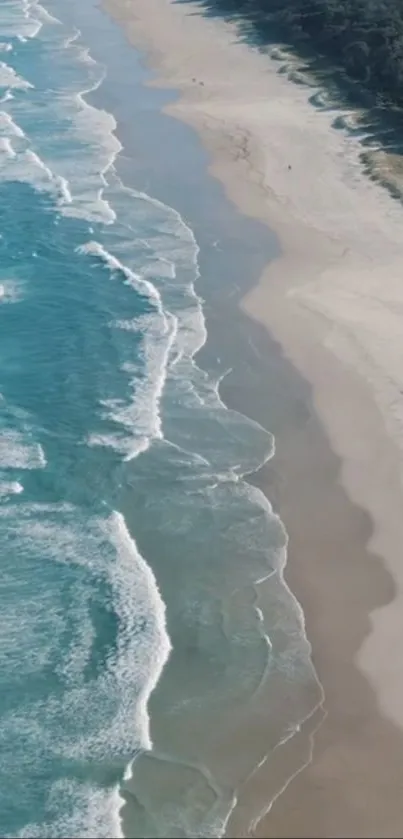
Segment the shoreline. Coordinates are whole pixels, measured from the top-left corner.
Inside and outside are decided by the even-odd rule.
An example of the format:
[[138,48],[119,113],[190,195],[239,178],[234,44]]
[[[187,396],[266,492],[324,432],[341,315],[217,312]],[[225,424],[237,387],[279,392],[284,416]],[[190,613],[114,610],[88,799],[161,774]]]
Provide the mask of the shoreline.
[[[286,191],[292,187],[286,148],[273,148],[278,153],[267,172],[268,154],[262,134],[271,126],[258,118],[266,90],[291,89],[291,82],[279,76],[270,58],[234,41],[234,28],[220,21],[207,20],[193,3],[174,5],[163,0],[138,0],[130,7],[120,0],[107,0],[107,9],[124,23],[132,40],[150,53],[162,76],[154,84],[181,90],[183,97],[165,110],[196,128],[213,157],[210,172],[223,183],[228,195],[244,213],[265,222],[276,232],[284,253],[267,268],[259,283],[242,302],[243,311],[266,327],[311,386],[315,408],[328,438],[319,457],[317,416],[310,415],[301,432],[299,446],[276,428],[277,455],[257,479],[284,521],[291,539],[285,577],[303,607],[315,665],[326,692],[327,719],[316,734],[313,761],[289,786],[257,829],[258,836],[349,835],[401,835],[398,779],[403,767],[403,741],[385,716],[403,729],[403,678],[398,657],[385,659],[385,652],[401,638],[398,549],[403,534],[399,519],[402,496],[399,465],[400,447],[399,422],[385,430],[391,393],[380,388],[381,376],[369,378],[368,347],[363,340],[357,351],[346,324],[364,301],[368,317],[352,323],[364,334],[378,279],[373,269],[374,255],[363,258],[362,245],[379,220],[366,217],[363,232],[353,229],[341,236],[325,228],[314,195],[306,219],[294,211],[301,206]],[[380,189],[354,172],[360,201],[364,188],[385,214],[381,230],[396,262],[403,251],[396,239],[399,209]],[[349,527],[352,531],[351,564],[340,573],[334,565],[347,548]],[[312,487],[302,499],[303,476],[313,471]],[[329,512],[324,534],[321,530],[318,503]],[[343,190],[333,193],[337,213],[343,211]],[[349,602],[346,617],[344,595],[351,587],[358,602]],[[234,78],[232,85],[215,83],[214,77]],[[333,576],[332,595],[320,603]],[[306,516],[315,516],[315,528],[306,527]],[[376,242],[381,268],[386,254]],[[380,554],[395,582],[391,578],[374,554]],[[345,281],[355,275],[354,295]],[[285,102],[279,118],[287,118],[289,103]],[[320,566],[324,547],[327,555],[326,571]],[[342,634],[344,660],[336,646]],[[295,97],[307,97],[307,92],[293,88]],[[307,572],[323,577],[320,586],[313,576],[307,580]],[[322,120],[323,115],[312,110],[312,120]],[[272,186],[273,164],[280,170]],[[334,451],[325,456],[325,446],[329,441]],[[359,238],[361,249],[354,249],[354,234]],[[365,283],[369,283],[372,296],[365,296]],[[303,749],[312,741],[308,729]],[[355,712],[344,707],[347,696]],[[330,292],[322,289],[325,274]],[[395,264],[388,253],[390,271]],[[352,720],[360,732],[350,730]],[[133,7],[138,16],[133,26]],[[363,727],[369,737],[363,741]]]

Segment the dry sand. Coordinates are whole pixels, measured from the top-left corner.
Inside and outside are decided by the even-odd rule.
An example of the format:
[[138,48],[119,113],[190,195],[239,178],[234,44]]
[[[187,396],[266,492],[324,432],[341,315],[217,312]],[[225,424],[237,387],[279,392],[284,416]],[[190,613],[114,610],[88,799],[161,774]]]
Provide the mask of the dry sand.
[[[230,198],[247,214],[265,221],[278,235],[283,251],[241,305],[251,316],[265,324],[287,356],[311,384],[314,408],[309,419],[292,439],[279,438],[274,468],[283,478],[275,500],[291,537],[287,576],[304,609],[314,660],[326,694],[327,718],[313,738],[313,758],[255,828],[260,836],[403,836],[403,564],[402,560],[403,528],[402,454],[403,450],[403,210],[383,189],[366,178],[359,164],[359,142],[332,126],[336,112],[317,108],[309,101],[315,90],[292,83],[279,69],[279,62],[240,41],[233,25],[203,16],[202,4],[169,0],[105,0],[108,10],[124,24],[133,42],[146,50],[159,75],[154,84],[180,89],[181,97],[167,110],[196,128],[211,154],[211,172],[222,181]],[[228,830],[241,836],[244,829],[235,817]],[[303,748],[310,752],[312,739],[307,731]],[[265,784],[263,774],[254,783]]]

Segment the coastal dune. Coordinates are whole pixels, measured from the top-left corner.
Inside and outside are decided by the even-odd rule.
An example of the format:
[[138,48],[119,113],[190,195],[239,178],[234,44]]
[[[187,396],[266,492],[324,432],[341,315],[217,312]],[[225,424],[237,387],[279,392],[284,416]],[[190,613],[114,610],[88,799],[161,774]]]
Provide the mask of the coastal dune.
[[[252,828],[259,836],[402,836],[401,779],[403,775],[403,561],[403,495],[401,477],[403,445],[403,209],[387,191],[367,177],[360,161],[361,143],[346,130],[335,127],[335,119],[345,112],[329,106],[315,83],[298,85],[287,77],[296,60],[281,50],[270,55],[241,40],[235,25],[205,16],[202,3],[161,0],[105,0],[106,9],[123,24],[132,42],[143,50],[156,73],[153,84],[179,90],[181,96],[166,108],[169,114],[195,127],[211,155],[210,170],[242,212],[266,223],[277,236],[282,250],[241,304],[246,313],[264,325],[311,387],[312,404],[306,406],[306,422],[284,431],[275,428],[277,457],[262,472],[261,481],[291,535],[286,577],[304,610],[313,659],[325,692],[325,721],[311,719],[289,746],[299,752],[302,770],[286,786],[269,810],[258,811]],[[242,807],[249,812],[255,797],[261,801],[267,767],[261,767],[241,792],[228,829],[229,835],[246,835]],[[282,477],[273,499],[274,472]]]

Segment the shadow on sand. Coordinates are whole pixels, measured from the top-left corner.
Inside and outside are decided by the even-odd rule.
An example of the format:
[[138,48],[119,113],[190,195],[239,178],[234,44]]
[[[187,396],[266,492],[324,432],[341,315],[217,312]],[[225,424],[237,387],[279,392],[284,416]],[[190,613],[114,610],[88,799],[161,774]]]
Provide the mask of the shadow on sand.
[[360,157],[364,171],[370,179],[382,185],[396,199],[403,203],[403,113],[402,109],[366,88],[359,82],[349,77],[344,69],[334,64],[327,58],[314,52],[314,48],[305,40],[297,41],[285,36],[276,24],[244,5],[240,12],[234,0],[173,0],[179,4],[194,8],[193,14],[201,14],[208,17],[223,19],[236,25],[240,40],[267,54],[278,63],[278,72],[288,77],[293,83],[313,88],[310,100],[312,107],[334,113],[333,127],[357,138],[363,147]]

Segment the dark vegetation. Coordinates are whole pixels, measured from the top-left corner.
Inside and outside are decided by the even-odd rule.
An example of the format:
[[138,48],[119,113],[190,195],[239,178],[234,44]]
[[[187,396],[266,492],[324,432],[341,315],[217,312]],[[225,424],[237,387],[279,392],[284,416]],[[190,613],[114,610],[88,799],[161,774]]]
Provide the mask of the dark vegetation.
[[346,78],[359,83],[361,89],[398,106],[403,106],[403,0],[201,0],[200,4],[213,13],[224,13],[253,29],[261,42],[277,39],[282,40],[305,52],[311,50],[337,64],[344,72]]

